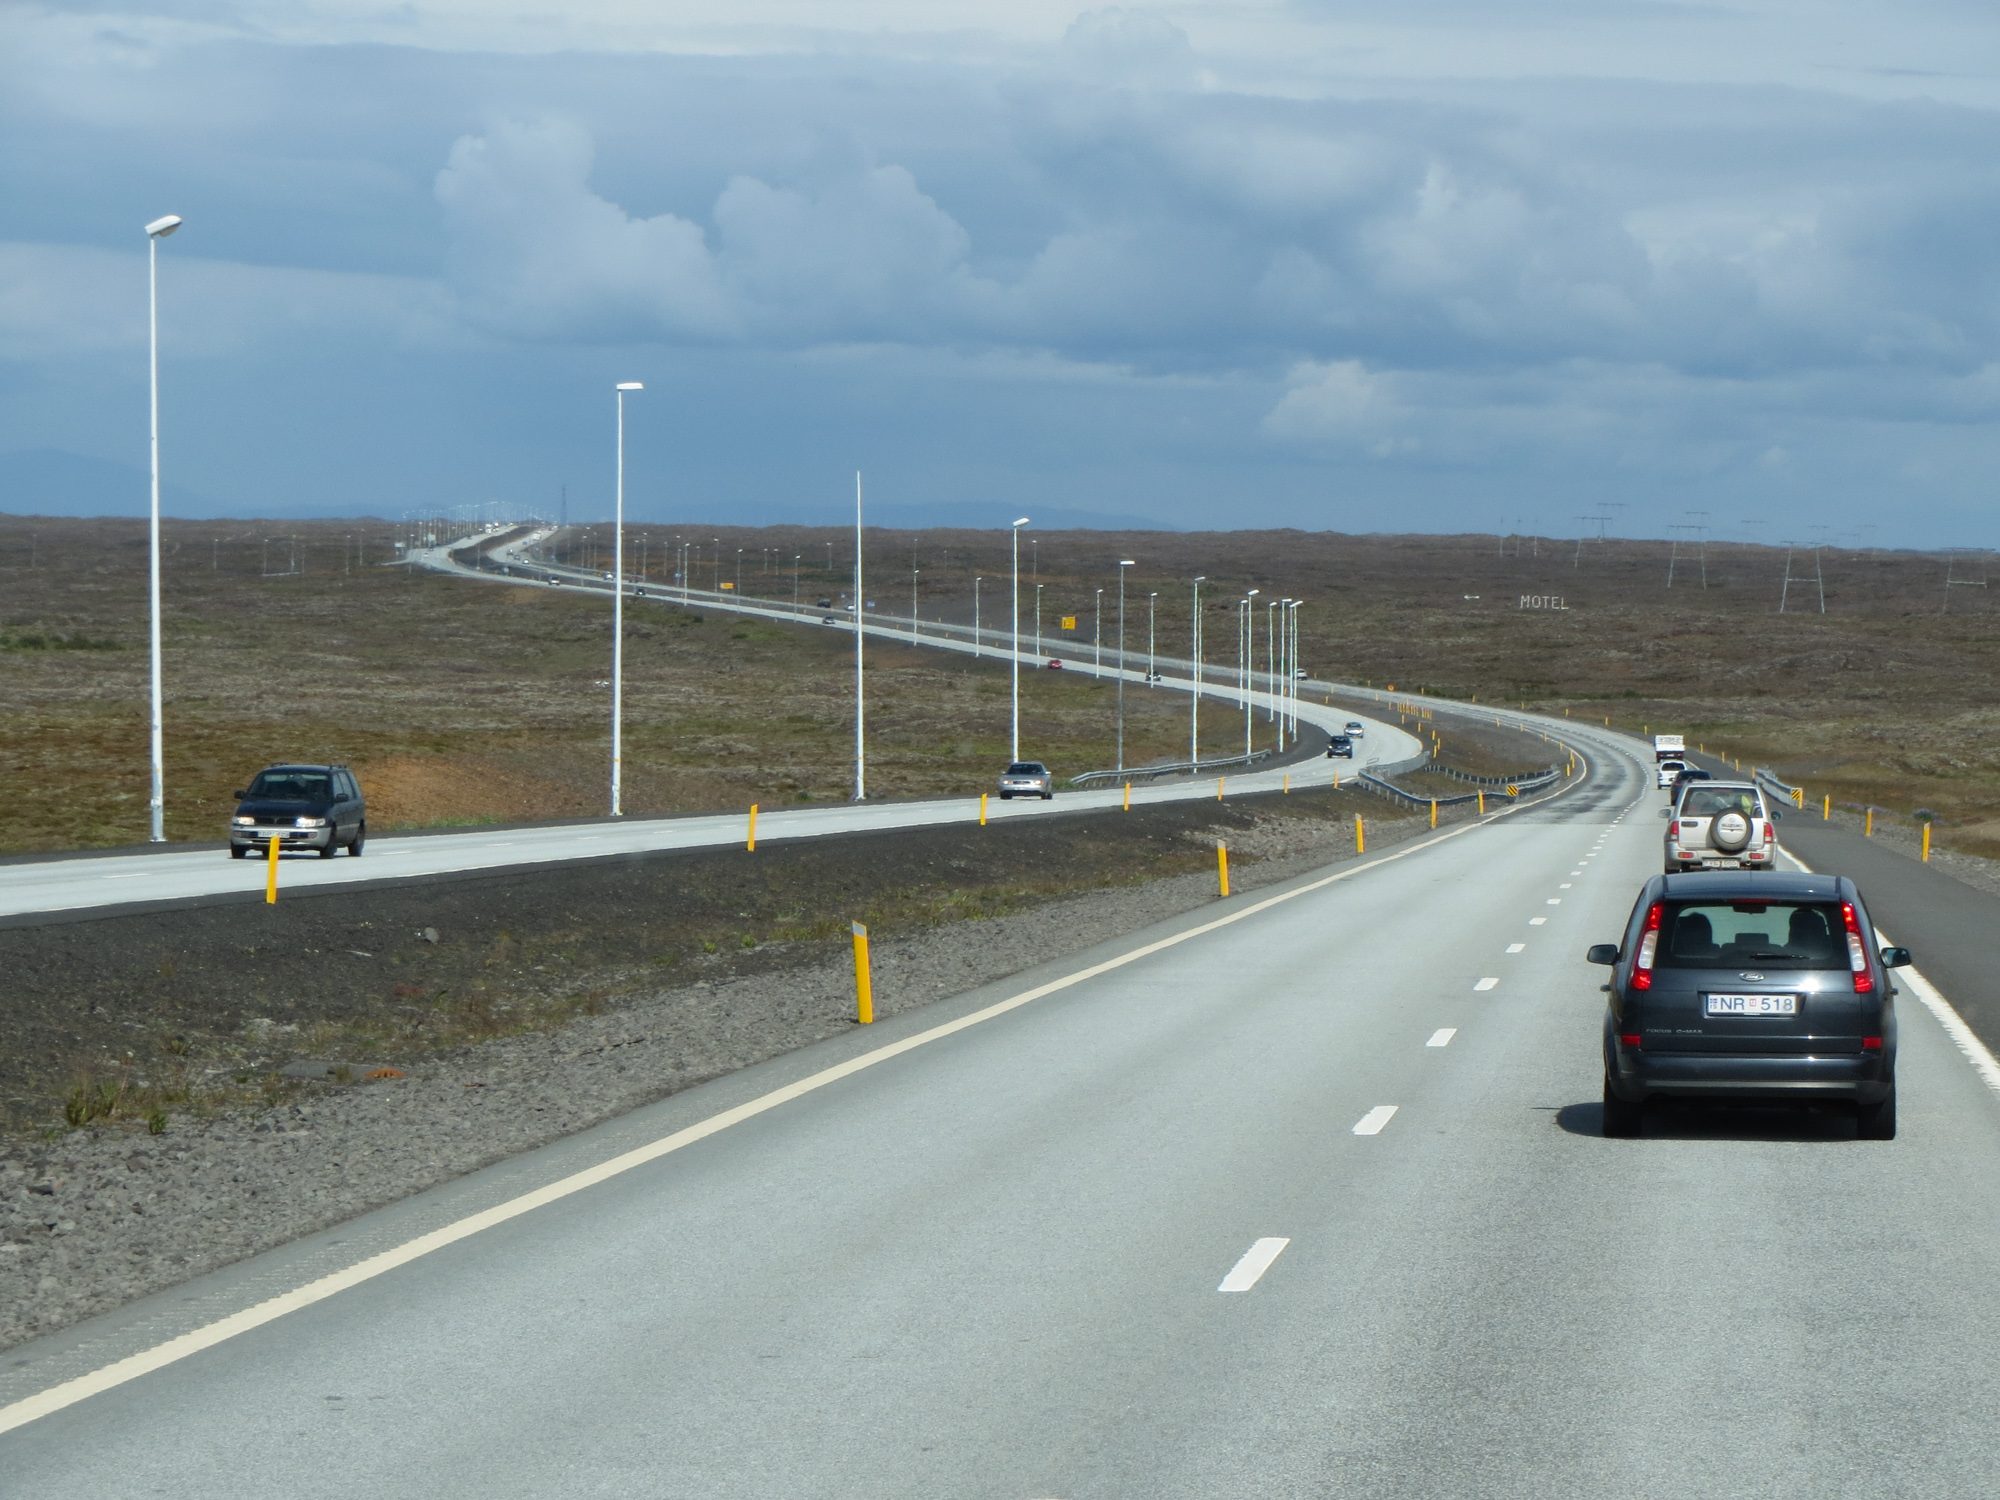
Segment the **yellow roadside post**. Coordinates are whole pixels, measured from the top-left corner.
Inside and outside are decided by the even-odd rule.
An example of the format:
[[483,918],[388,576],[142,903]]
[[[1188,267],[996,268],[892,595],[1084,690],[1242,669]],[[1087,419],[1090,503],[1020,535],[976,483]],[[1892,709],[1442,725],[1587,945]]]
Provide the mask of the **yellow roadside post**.
[[1483,788],[1477,791],[1478,805],[1478,810],[1481,815],[1485,813],[1484,794]]
[[1429,820],[1429,824],[1432,829],[1437,828],[1438,808],[1438,804],[1436,799],[1431,799],[1430,803]]
[[756,824],[758,812],[758,804],[754,803],[749,807],[746,851],[754,852],[756,841]]
[[1131,784],[1128,779],[1124,784],[1122,810],[1129,811],[1131,803]]
[[979,826],[987,826],[987,811],[988,793],[981,792],[979,803],[979,811],[978,818]]
[[867,928],[859,922],[853,922],[852,928],[857,1000],[857,1019],[859,1024],[873,1024],[872,991]]
[[1823,794],[1823,821],[1830,821],[1830,793]]
[[1922,862],[1928,862],[1930,857],[1932,826],[1930,821],[1926,820],[1922,826],[1921,856]]
[[1224,790],[1226,779],[1219,777],[1217,783],[1217,800],[1220,801],[1224,800]]
[[1871,806],[1866,809],[1865,814],[1864,836],[1872,838],[1873,807]]
[[1333,773],[1333,787],[1336,791],[1340,789],[1341,784],[1338,770],[1336,768]]
[[1284,773],[1282,789],[1283,793],[1289,794],[1289,773]]
[[266,900],[267,904],[275,904],[277,899],[278,873],[280,838],[274,835],[268,842],[268,864]]
[[1355,837],[1357,854],[1365,852],[1365,833],[1363,819],[1357,814],[1355,818]]
[[1229,894],[1228,865],[1226,844],[1218,840],[1217,846],[1219,897],[1226,898]]

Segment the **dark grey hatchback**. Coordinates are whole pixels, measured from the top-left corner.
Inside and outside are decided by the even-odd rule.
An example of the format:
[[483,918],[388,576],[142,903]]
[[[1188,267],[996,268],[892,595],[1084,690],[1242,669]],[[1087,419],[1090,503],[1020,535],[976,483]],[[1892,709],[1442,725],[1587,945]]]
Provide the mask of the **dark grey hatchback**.
[[1587,960],[1613,967],[1604,1032],[1603,1134],[1636,1135],[1648,1099],[1685,1097],[1807,1104],[1831,1101],[1854,1105],[1860,1137],[1886,1140],[1894,1137],[1896,1027],[1889,970],[1912,961],[1904,948],[1877,948],[1863,899],[1852,881],[1839,875],[1717,871],[1653,876],[1639,894],[1621,943],[1594,945]]

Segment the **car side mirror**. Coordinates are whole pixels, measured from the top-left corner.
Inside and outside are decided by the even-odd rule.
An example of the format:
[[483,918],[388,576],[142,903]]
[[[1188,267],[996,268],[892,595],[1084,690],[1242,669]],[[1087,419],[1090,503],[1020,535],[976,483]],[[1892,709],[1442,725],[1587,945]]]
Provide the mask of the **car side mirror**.
[[243,790],[236,790],[232,795],[236,800],[240,801],[246,799],[248,795],[247,791]]
[[1880,958],[1885,968],[1896,968],[1908,966],[1914,961],[1908,948],[1891,946],[1880,949]]
[[1596,944],[1589,947],[1586,954],[1586,959],[1589,963],[1608,966],[1615,965],[1619,958],[1619,949],[1617,944]]

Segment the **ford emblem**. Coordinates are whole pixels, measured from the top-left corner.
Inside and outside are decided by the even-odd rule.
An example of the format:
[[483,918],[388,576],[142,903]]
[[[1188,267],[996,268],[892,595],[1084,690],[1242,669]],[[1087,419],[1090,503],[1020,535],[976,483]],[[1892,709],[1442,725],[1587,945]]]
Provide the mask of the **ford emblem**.
[[1765,980],[1767,976],[1760,972],[1743,972],[1739,975],[1743,980],[1751,982],[1760,982]]

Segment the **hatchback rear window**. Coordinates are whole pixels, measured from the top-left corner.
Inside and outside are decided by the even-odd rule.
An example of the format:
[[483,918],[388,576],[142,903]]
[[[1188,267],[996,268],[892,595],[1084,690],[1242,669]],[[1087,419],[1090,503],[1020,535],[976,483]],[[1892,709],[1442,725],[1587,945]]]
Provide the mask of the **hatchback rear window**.
[[1655,960],[1656,968],[1702,968],[1753,964],[1772,969],[1846,968],[1843,918],[1837,903],[1761,901],[1732,902],[1711,901],[1668,904],[1662,920],[1662,936]]

